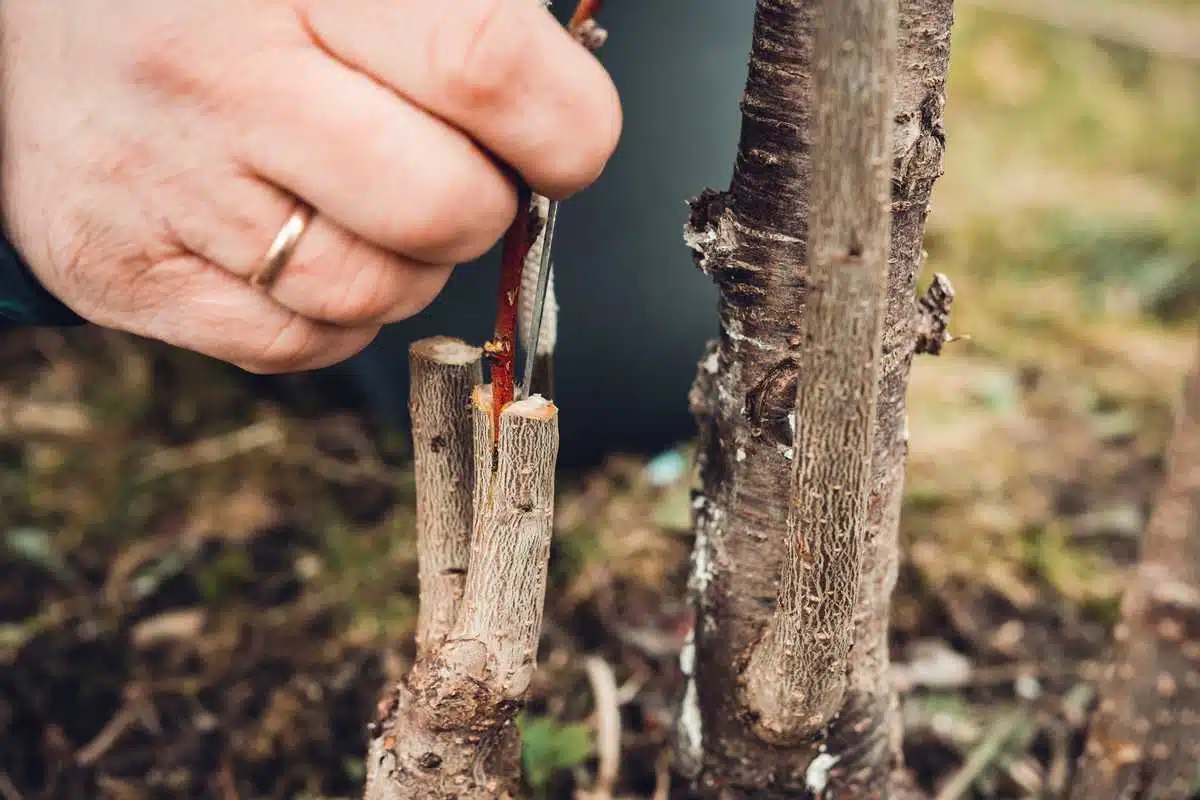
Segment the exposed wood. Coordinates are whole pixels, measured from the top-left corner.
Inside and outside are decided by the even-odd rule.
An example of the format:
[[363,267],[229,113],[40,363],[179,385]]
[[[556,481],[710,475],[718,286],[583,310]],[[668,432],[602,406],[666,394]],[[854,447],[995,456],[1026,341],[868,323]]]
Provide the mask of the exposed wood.
[[435,337],[417,341],[410,346],[410,399],[417,506],[417,541],[420,595],[416,638],[418,659],[427,657],[444,639],[456,619],[466,577],[470,547],[474,483],[472,421],[468,398],[482,379],[481,350],[457,339]]
[[396,688],[369,748],[366,800],[480,800],[513,796],[519,775],[518,744],[512,720],[521,705],[536,665],[553,516],[554,474],[558,448],[558,414],[556,406],[538,396],[510,403],[500,415],[500,437],[493,437],[491,386],[479,386],[472,394],[475,481],[473,534],[467,576],[457,620],[440,648],[430,657],[418,661],[406,683]]
[[797,0],[758,0],[738,156],[729,192],[706,191],[695,201],[685,235],[699,266],[719,284],[720,337],[703,357],[690,400],[701,430],[702,487],[694,501],[696,541],[690,582],[698,611],[694,646],[685,647],[682,667],[691,675],[680,716],[676,766],[694,781],[700,796],[717,798],[894,797],[901,763],[893,693],[888,679],[887,624],[897,565],[897,532],[907,446],[905,396],[916,336],[915,286],[931,189],[941,173],[944,138],[942,120],[952,18],[952,0],[900,0],[896,66],[892,80],[891,224],[887,313],[883,328],[866,534],[863,543],[860,589],[854,608],[854,648],[847,664],[846,691],[836,717],[817,735],[782,747],[760,737],[735,688],[775,606],[784,559],[794,451],[790,416],[796,407],[797,357],[804,344],[800,327],[808,296],[807,242],[812,180],[811,135],[814,4]]
[[812,185],[808,215],[807,305],[796,329],[800,343],[792,358],[798,375],[788,459],[792,462],[788,522],[777,544],[785,550],[776,609],[742,676],[742,698],[759,735],[773,743],[794,743],[821,730],[841,708],[847,681],[847,657],[853,642],[855,609],[862,574],[876,411],[882,326],[886,308],[889,246],[890,96],[895,29],[894,0],[817,0],[814,4],[811,137]]
[[1189,374],[1168,451],[1165,479],[1144,536],[1140,562],[1123,599],[1113,659],[1091,721],[1088,740],[1071,795],[1075,800],[1143,798],[1182,799],[1200,790],[1200,642],[1200,360]]

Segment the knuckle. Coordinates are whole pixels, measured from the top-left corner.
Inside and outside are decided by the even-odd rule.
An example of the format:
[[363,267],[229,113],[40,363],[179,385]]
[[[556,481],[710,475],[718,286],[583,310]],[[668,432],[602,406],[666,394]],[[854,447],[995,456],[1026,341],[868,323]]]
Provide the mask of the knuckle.
[[275,374],[296,371],[304,367],[320,349],[321,342],[313,325],[299,315],[294,314],[277,331],[265,337],[250,357],[240,362],[245,370],[258,374]]
[[373,320],[388,312],[396,301],[396,290],[392,279],[395,266],[377,253],[367,252],[371,249],[357,242],[348,248],[343,256],[330,266],[337,270],[334,280],[336,288],[326,294],[318,309],[319,318],[341,325],[353,325]]
[[487,108],[502,105],[510,94],[520,64],[525,40],[521,26],[512,24],[511,5],[507,0],[463,0],[449,4],[431,41],[430,63],[434,79],[452,106],[468,108]]

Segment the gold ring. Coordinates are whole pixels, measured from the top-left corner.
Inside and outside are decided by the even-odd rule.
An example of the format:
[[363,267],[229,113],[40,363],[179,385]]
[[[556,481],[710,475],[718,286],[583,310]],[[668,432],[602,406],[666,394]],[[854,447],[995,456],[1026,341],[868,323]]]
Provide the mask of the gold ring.
[[261,269],[250,277],[250,284],[265,288],[272,283],[294,253],[299,241],[312,219],[313,209],[303,202],[299,202],[276,236],[265,256]]

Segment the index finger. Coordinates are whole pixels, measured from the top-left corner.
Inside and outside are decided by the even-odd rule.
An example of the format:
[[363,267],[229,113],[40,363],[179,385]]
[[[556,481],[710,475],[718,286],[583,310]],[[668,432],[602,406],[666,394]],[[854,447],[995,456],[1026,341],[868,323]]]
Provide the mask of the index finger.
[[570,36],[536,0],[301,0],[310,35],[330,54],[380,82],[407,99],[464,131],[491,153],[517,170],[538,193],[560,198],[586,186],[599,175],[619,140],[622,113],[615,87],[600,63]]

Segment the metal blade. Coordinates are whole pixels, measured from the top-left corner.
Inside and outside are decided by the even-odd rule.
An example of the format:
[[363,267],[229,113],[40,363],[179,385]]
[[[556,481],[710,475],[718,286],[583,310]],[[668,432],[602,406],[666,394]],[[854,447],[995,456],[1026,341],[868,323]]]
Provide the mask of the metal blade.
[[544,310],[552,268],[551,253],[559,204],[558,200],[551,200],[549,204],[539,266],[537,287],[534,301],[529,344],[525,357],[525,365],[521,389],[523,397],[528,397],[530,392],[538,344],[540,337]]

